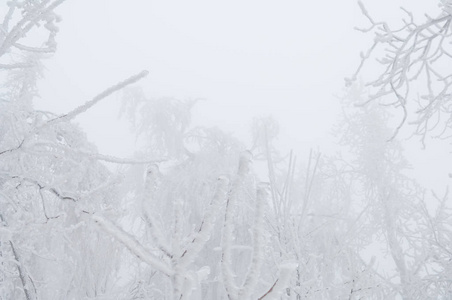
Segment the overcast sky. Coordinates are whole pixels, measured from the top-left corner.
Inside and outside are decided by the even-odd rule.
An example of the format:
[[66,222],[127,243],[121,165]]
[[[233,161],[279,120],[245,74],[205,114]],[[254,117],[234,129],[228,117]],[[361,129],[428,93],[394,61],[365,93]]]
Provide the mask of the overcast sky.
[[[352,27],[368,25],[355,0],[337,1],[332,0],[320,1],[242,1],[235,0],[223,1],[202,0],[182,1],[133,0],[68,0],[57,11],[63,19],[58,37],[58,52],[47,64],[46,79],[41,82],[41,100],[37,106],[58,112],[65,112],[88,100],[107,87],[144,69],[149,70],[149,76],[140,83],[151,97],[172,96],[182,99],[202,98],[194,111],[194,121],[196,125],[216,126],[233,133],[247,143],[253,117],[272,115],[281,125],[280,143],[284,149],[294,148],[298,153],[306,153],[312,146],[326,152],[334,140],[329,135],[341,105],[335,95],[342,95],[344,83],[343,78],[352,74],[359,62],[359,53],[371,44],[372,38],[356,31]],[[116,122],[120,107],[118,97],[111,97],[76,120],[87,130],[89,139],[96,143],[102,153],[121,156],[131,155],[136,146],[125,122]],[[435,4],[409,1],[380,0],[364,2],[375,19],[399,20],[403,13],[397,8],[401,5],[416,12],[436,11]]]

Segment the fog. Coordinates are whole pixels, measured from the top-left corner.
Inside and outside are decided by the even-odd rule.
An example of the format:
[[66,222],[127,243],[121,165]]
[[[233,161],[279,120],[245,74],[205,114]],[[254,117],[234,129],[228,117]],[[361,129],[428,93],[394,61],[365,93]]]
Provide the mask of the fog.
[[[151,97],[174,97],[180,99],[200,99],[193,112],[193,126],[197,125],[218,127],[249,143],[252,120],[256,117],[271,116],[280,124],[278,147],[287,152],[293,148],[297,154],[306,158],[311,148],[332,154],[337,141],[332,134],[332,128],[337,124],[340,111],[340,100],[344,94],[344,78],[350,76],[359,64],[359,54],[371,45],[373,37],[356,30],[355,27],[364,28],[369,25],[355,1],[312,1],[308,3],[293,1],[277,3],[270,1],[229,1],[225,3],[213,3],[209,1],[121,1],[111,0],[97,1],[79,0],[66,3],[57,10],[63,19],[58,37],[58,51],[46,64],[45,79],[40,83],[41,99],[36,102],[37,107],[63,113],[83,103],[110,85],[141,70],[148,70],[151,74],[140,84]],[[135,137],[125,119],[118,120],[121,108],[121,96],[115,95],[78,118],[77,122],[87,131],[88,137],[102,153],[121,156],[131,156],[137,149]],[[448,181],[442,160],[449,154],[440,144],[437,151],[426,153],[416,141],[407,151],[419,179],[431,187],[441,187]],[[374,3],[367,1],[365,5],[375,19],[383,19],[398,25],[404,13],[399,7],[409,8],[420,19],[424,13],[437,10],[434,5],[404,1],[385,1]],[[425,176],[426,172],[441,172],[440,180]]]
[[[0,116],[0,299],[156,299],[227,299],[307,298],[450,299],[451,198],[446,194],[451,182],[450,139],[433,139],[435,127],[428,123],[435,115],[450,128],[450,71],[437,77],[446,84],[445,92],[418,96],[428,79],[410,79],[397,86],[398,76],[409,78],[417,59],[415,49],[431,49],[421,43],[441,36],[450,29],[452,11],[443,0],[443,17],[426,27],[429,32],[420,35],[419,48],[404,48],[418,22],[398,31],[361,32],[371,24],[356,1],[174,1],[67,0],[12,2],[8,4],[13,19],[8,26],[8,5],[1,4],[0,16],[5,16],[0,32],[1,86]],[[403,18],[411,15],[399,7],[404,6],[417,21],[439,16],[438,5],[425,2],[368,0],[363,2],[372,18],[399,27]],[[129,98],[138,105],[128,111],[137,116],[142,135],[139,139],[124,114],[123,88],[133,81],[149,98],[172,97],[182,100],[196,100],[190,127],[219,128],[242,142],[212,130],[186,130],[184,122],[187,112],[184,105],[166,106],[157,101]],[[252,126],[255,119],[270,116],[279,125],[279,135],[272,145],[268,137],[273,132],[262,125],[253,141]],[[359,73],[355,85],[346,87],[344,79],[353,75],[375,40],[383,44]],[[59,16],[56,52],[53,56],[51,38],[41,48],[26,47],[55,33],[53,7]],[[412,122],[423,124],[422,111],[427,111],[425,145]],[[91,107],[89,100],[111,86],[113,93]],[[357,105],[378,89],[389,91],[366,105]],[[360,89],[360,84],[388,76],[391,80]],[[114,85],[144,70],[149,72],[146,77]],[[391,68],[381,74],[382,64],[376,59],[385,55]],[[400,94],[410,83],[411,93],[405,99]],[[35,88],[34,78],[41,73],[40,61],[45,69]],[[405,112],[408,118],[398,131]],[[33,30],[27,33],[27,21]]]
[[[246,141],[253,117],[272,115],[280,124],[280,142],[287,148],[295,148],[300,151],[329,143],[329,133],[339,110],[339,102],[336,96],[341,94],[344,83],[343,78],[353,72],[359,61],[359,51],[367,47],[370,38],[353,30],[353,26],[365,22],[355,1],[336,2],[338,1],[302,3],[296,0],[277,4],[271,1],[229,1],[225,3],[213,3],[209,1],[126,1],[80,1],[67,1],[58,11],[64,20],[61,24],[58,51],[46,65],[45,80],[41,83],[42,99],[37,104],[62,112],[82,103],[106,87],[142,69],[149,70],[150,74],[141,84],[151,96],[168,96],[183,99],[201,99],[194,112],[194,124],[217,126],[233,133]],[[127,124],[116,122],[119,109],[118,99],[109,99],[78,119],[102,152],[118,155],[130,154],[134,148],[134,140],[128,133]]]

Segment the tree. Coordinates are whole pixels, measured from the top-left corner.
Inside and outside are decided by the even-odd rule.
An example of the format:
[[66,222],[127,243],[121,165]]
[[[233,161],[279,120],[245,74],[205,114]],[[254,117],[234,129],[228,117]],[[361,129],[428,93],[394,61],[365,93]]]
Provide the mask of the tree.
[[[447,196],[435,205],[433,201],[435,194],[430,194],[412,179],[404,175],[404,171],[409,165],[403,155],[401,143],[394,138],[388,141],[392,134],[387,125],[388,114],[383,107],[379,106],[375,103],[370,103],[364,107],[344,108],[345,116],[345,121],[340,130],[343,134],[342,141],[348,146],[347,150],[355,155],[348,162],[348,170],[356,176],[352,183],[356,188],[355,194],[361,198],[362,207],[366,207],[367,223],[362,224],[368,228],[368,235],[375,241],[373,246],[378,246],[385,250],[377,262],[382,261],[391,265],[390,269],[383,271],[389,275],[383,275],[381,270],[376,269],[372,270],[379,277],[384,279],[381,283],[385,299],[401,297],[405,299],[447,299],[450,289],[450,285],[444,284],[443,275],[448,269],[449,262],[439,266],[428,241],[429,237],[441,235],[445,239],[439,242],[441,246],[451,232],[442,226],[441,218],[449,216],[449,209],[445,204]],[[353,86],[349,101],[353,103],[359,98],[364,98],[359,87]],[[436,215],[439,219],[432,218],[429,211],[433,209],[437,210]]]
[[[99,235],[89,218],[83,217],[83,211],[97,210],[106,205],[115,205],[113,185],[116,179],[99,160],[120,161],[114,158],[99,155],[94,146],[87,142],[85,135],[71,120],[113,92],[142,78],[144,72],[106,90],[85,104],[66,114],[59,116],[49,112],[34,110],[33,101],[38,96],[37,81],[42,75],[42,61],[55,51],[58,16],[53,11],[64,1],[7,1],[8,9],[1,26],[0,53],[2,77],[0,111],[0,198],[1,204],[0,219],[2,231],[0,249],[1,257],[0,284],[0,299],[79,299],[109,293],[116,288],[110,270],[116,266],[110,262],[118,253],[108,238]],[[33,42],[32,33],[41,36],[47,32],[47,37],[41,45],[27,44]],[[111,255],[105,256],[94,241],[100,241]]]
[[[199,297],[219,298],[225,296],[231,299],[249,298],[253,295],[268,299],[278,294],[288,283],[290,271],[294,269],[291,264],[280,264],[280,277],[265,292],[261,290],[259,279],[262,274],[265,229],[264,224],[264,209],[267,204],[266,187],[256,186],[251,166],[252,153],[242,150],[243,146],[234,139],[216,129],[198,128],[189,129],[189,110],[192,105],[173,99],[149,99],[139,89],[125,91],[125,100],[128,104],[128,113],[133,119],[139,135],[144,137],[148,151],[165,155],[167,159],[155,165],[149,166],[145,172],[144,187],[134,189],[128,207],[136,205],[138,198],[143,208],[138,214],[132,213],[129,222],[115,224],[98,214],[93,217],[105,231],[113,235],[137,257],[148,265],[155,281],[161,282],[158,287],[149,285],[145,292],[147,297],[172,294],[172,298],[189,298],[192,292]],[[138,230],[126,230],[128,223],[138,219],[144,220]],[[236,250],[246,252],[245,259],[232,253]],[[149,118],[149,115],[165,115],[165,118]],[[146,235],[150,236],[150,243],[146,243]],[[205,286],[206,291],[201,294],[199,290]],[[218,247],[220,256],[213,254]],[[252,233],[245,229],[251,225]],[[254,219],[254,225],[250,224],[249,219]],[[223,216],[224,220],[222,227],[220,221]],[[216,184],[213,178],[220,178]]]
[[363,2],[358,2],[364,15],[371,23],[369,27],[360,30],[366,33],[373,32],[375,36],[373,44],[366,52],[361,54],[361,63],[351,79],[347,79],[347,83],[351,84],[363,71],[370,58],[376,57],[383,70],[366,85],[371,89],[371,94],[363,104],[376,101],[384,105],[389,105],[401,110],[401,120],[395,131],[394,137],[406,122],[415,126],[415,134],[420,135],[423,144],[428,135],[449,138],[452,124],[451,111],[451,103],[452,75],[448,67],[451,63],[452,55],[451,41],[452,33],[452,3],[447,0],[440,1],[441,12],[435,17],[427,16],[424,22],[416,22],[413,14],[404,8],[407,17],[402,20],[402,27],[393,29],[385,22],[375,21],[364,7]]
[[[130,86],[146,76],[146,70],[108,88],[84,104],[62,115],[36,110],[33,105],[38,93],[36,82],[42,75],[43,61],[55,50],[56,22],[60,20],[53,10],[64,1],[8,1],[8,10],[2,24],[0,53],[2,77],[0,111],[0,299],[295,299],[368,298],[447,299],[450,295],[452,267],[450,259],[451,227],[447,193],[443,196],[431,195],[403,174],[405,164],[400,145],[387,126],[387,112],[375,103],[353,109],[344,104],[345,120],[340,132],[347,149],[342,156],[328,157],[312,151],[307,161],[297,162],[296,154],[281,155],[272,143],[278,132],[277,123],[269,118],[254,121],[252,148],[248,150],[241,142],[217,128],[191,127],[190,122],[194,101],[181,101],[170,97],[148,98],[140,88]],[[112,94],[124,89],[124,110],[145,147],[132,160],[102,155],[87,140],[83,131],[73,122],[75,118]],[[388,258],[370,257],[367,252],[376,245],[387,250]],[[34,46],[30,35],[36,30],[46,34],[42,46]],[[357,102],[365,97],[353,86]],[[378,265],[384,262],[390,267],[383,273]],[[427,34],[420,30],[417,40]]]

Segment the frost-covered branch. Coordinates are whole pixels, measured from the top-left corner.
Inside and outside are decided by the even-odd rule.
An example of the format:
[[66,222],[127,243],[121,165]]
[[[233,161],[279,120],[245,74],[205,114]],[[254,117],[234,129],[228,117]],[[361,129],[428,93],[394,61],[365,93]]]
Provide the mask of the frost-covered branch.
[[24,142],[24,140],[22,140],[19,145],[13,148],[5,150],[0,152],[0,155],[2,155],[6,153],[10,153],[15,151],[21,148]]
[[201,251],[205,244],[209,239],[215,223],[216,217],[219,212],[219,209],[226,199],[228,191],[229,179],[221,175],[218,180],[216,191],[212,201],[207,210],[204,216],[203,221],[198,231],[192,241],[182,255],[178,262],[179,267],[183,267],[184,268],[193,261],[197,254]]
[[[243,284],[240,288],[235,283],[234,278],[235,276],[231,268],[232,262],[231,256],[232,242],[232,235],[233,229],[232,218],[238,197],[238,191],[250,169],[251,157],[249,152],[243,152],[240,159],[238,174],[233,184],[230,191],[225,214],[225,221],[223,229],[222,242],[222,259],[221,263],[224,285],[229,299],[248,299],[252,296],[259,281],[261,273],[261,269],[264,259],[264,208],[269,199],[269,187],[268,183],[260,183],[257,188],[256,197],[255,214],[254,223],[252,228],[253,232],[252,259]],[[285,286],[287,279],[283,278],[276,282],[282,281],[278,284],[278,289],[280,285]]]
[[110,221],[98,215],[92,215],[92,219],[106,232],[110,234],[116,238],[120,242],[124,245],[135,255],[141,260],[145,262],[155,269],[160,271],[168,276],[173,276],[174,272],[171,267],[162,262],[159,258],[155,256],[146,249],[132,236],[124,231],[119,227]]
[[159,229],[157,227],[156,222],[150,213],[145,210],[144,213],[144,220],[146,221],[146,225],[148,226],[151,233],[152,238],[158,249],[160,249],[167,257],[172,258],[173,258],[172,250],[170,252],[169,248],[164,241],[163,236]]
[[234,180],[230,189],[226,205],[225,217],[222,235],[222,256],[221,265],[224,285],[229,297],[232,299],[237,299],[238,288],[234,281],[234,275],[231,268],[232,262],[232,251],[233,219],[238,193],[246,176],[250,170],[251,160],[251,154],[248,150],[241,154],[238,171],[235,180]]
[[173,262],[175,273],[173,279],[174,294],[177,299],[187,299],[189,294],[188,294],[194,286],[194,281],[190,274],[187,270],[188,266],[192,264],[194,260],[203,248],[208,240],[210,239],[210,235],[214,227],[216,216],[219,212],[220,205],[226,200],[229,182],[228,178],[222,176],[219,177],[215,193],[211,203],[208,208],[204,216],[203,221],[198,231],[192,241],[178,259],[174,259]]
[[17,269],[19,273],[19,278],[20,278],[24,293],[27,300],[32,300],[37,299],[36,297],[36,293],[33,293],[30,287],[29,278],[20,258],[18,253],[12,241],[9,241],[10,246],[15,260],[16,260],[17,264]]
[[[130,250],[134,254],[140,259],[171,278],[174,288],[174,293],[178,299],[187,297],[188,293],[194,286],[195,282],[187,270],[188,266],[192,264],[194,260],[207,242],[214,227],[216,216],[222,203],[226,200],[226,196],[228,191],[229,181],[226,177],[219,177],[216,190],[211,203],[206,212],[199,230],[191,242],[180,257],[175,258],[164,244],[156,246],[171,258],[172,262],[171,266],[166,264],[153,254],[143,247],[143,245],[132,236],[110,221],[100,216],[96,215],[92,216],[93,220],[105,231],[113,236]],[[152,222],[151,226],[155,226],[154,221],[149,219],[149,215],[146,214],[148,223]],[[154,237],[157,241],[161,239],[158,235]]]
[[21,69],[25,68],[29,68],[34,67],[30,64],[24,63],[16,63],[12,64],[0,64],[0,71],[4,70]]
[[173,258],[173,252],[171,251],[164,238],[161,229],[157,225],[155,218],[154,220],[152,205],[154,199],[154,195],[158,187],[158,180],[160,176],[158,165],[152,162],[147,168],[146,173],[144,193],[142,201],[143,215],[145,221],[147,226],[150,231],[154,243],[168,258]]
[[49,187],[44,184],[41,183],[34,179],[26,177],[14,175],[7,176],[13,179],[18,179],[22,182],[27,182],[31,183],[35,185],[41,190],[46,190],[52,193],[56,196],[62,200],[69,200],[75,202],[79,201],[75,197],[66,195],[64,195],[57,190],[57,189],[53,187]]
[[55,124],[55,123],[68,121],[74,118],[79,114],[83,113],[103,99],[116,92],[124,88],[129,85],[134,83],[147,76],[149,72],[145,70],[137,74],[132,76],[127,79],[112,86],[108,88],[93,98],[93,99],[78,107],[72,111],[64,115],[58,117],[49,121],[45,124]]
[[[53,23],[57,18],[52,15],[55,8],[62,4],[66,0],[57,0],[52,2],[48,0],[39,3],[35,3],[33,9],[22,10],[23,17],[8,31],[10,22],[16,9],[22,7],[18,1],[8,1],[9,9],[5,17],[1,28],[5,37],[0,45],[0,57],[7,53],[12,46],[18,46],[17,42],[26,36],[31,29],[40,25],[40,22],[44,21],[47,23],[44,27],[49,31],[49,36],[46,43],[53,52],[55,48],[55,43],[54,39],[58,28]],[[39,52],[41,51],[34,51],[40,48],[21,46],[27,48],[27,51]]]
[[15,43],[14,46],[15,47],[20,50],[25,51],[39,53],[51,53],[55,52],[55,48],[53,47],[41,48],[43,47],[33,47],[22,45],[18,43]]
[[[51,119],[42,125],[36,128],[32,131],[26,135],[25,140],[30,138],[33,134],[50,126],[52,126],[62,122],[67,122],[74,118],[80,114],[85,112],[100,101],[112,94],[124,88],[129,85],[134,83],[147,76],[149,71],[143,71],[131,77],[108,88],[96,96],[91,100],[64,115]],[[96,159],[102,160],[114,163],[127,164],[131,164],[152,163],[157,161],[138,161],[119,159],[112,157],[103,155],[95,154],[88,154],[78,150],[80,154],[95,156]]]
[[[74,155],[78,155],[92,159],[102,161],[118,164],[135,165],[142,165],[159,163],[168,160],[165,158],[142,160],[125,158],[121,158],[108,155],[101,154],[93,152],[89,152],[54,143],[44,142],[32,142],[34,143],[27,144],[26,151],[36,153],[34,154],[54,155],[46,149],[42,151],[32,150],[34,147],[38,147],[58,149],[63,151],[66,153]],[[0,155],[6,152],[11,152],[21,147],[18,147],[13,149],[7,150],[0,152]]]
[[[26,300],[31,300],[36,299],[36,290],[32,291],[30,287],[29,277],[25,268],[24,267],[23,263],[12,240],[8,238],[6,240],[3,236],[3,239],[0,239],[0,247],[2,241],[8,240],[9,245],[11,249],[15,262],[19,275],[19,276],[25,296]],[[7,226],[7,223],[2,214],[0,214],[0,224],[3,224]],[[1,249],[0,248],[0,258],[2,255]],[[3,261],[2,264],[3,266]]]
[[252,295],[253,291],[257,284],[259,279],[261,267],[264,259],[264,247],[265,249],[264,240],[264,221],[264,206],[268,199],[268,184],[262,182],[258,187],[256,199],[255,214],[255,219],[253,229],[253,245],[252,260],[244,283],[239,293],[239,299],[248,299]]
[[[450,103],[452,99],[452,72],[445,66],[452,65],[452,32],[451,27],[452,17],[449,5],[445,2],[443,12],[436,18],[427,17],[424,23],[418,24],[411,13],[403,9],[409,18],[403,20],[404,25],[397,29],[391,28],[387,23],[374,21],[362,3],[358,2],[362,11],[371,24],[369,28],[360,30],[366,33],[371,32],[375,34],[374,43],[366,53],[361,53],[361,62],[351,79],[346,79],[347,84],[351,84],[363,71],[364,66],[369,60],[377,55],[377,49],[382,49],[385,55],[376,58],[378,62],[384,69],[371,81],[367,83],[371,90],[371,94],[365,104],[371,101],[379,100],[382,105],[389,105],[401,109],[402,117],[400,123],[395,130],[393,138],[411,116],[414,119],[409,122],[416,126],[415,133],[421,136],[421,140],[423,143],[428,131],[438,137],[449,136],[447,132],[452,126],[452,118],[450,112]],[[412,112],[408,104],[410,102],[417,102],[417,109]]]

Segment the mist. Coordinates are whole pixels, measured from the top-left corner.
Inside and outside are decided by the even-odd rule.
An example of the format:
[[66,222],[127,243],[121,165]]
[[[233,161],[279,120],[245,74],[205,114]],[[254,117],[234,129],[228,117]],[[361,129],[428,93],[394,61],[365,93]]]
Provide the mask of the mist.
[[0,108],[0,299],[425,299],[449,299],[451,295],[451,200],[448,190],[451,182],[450,49],[452,11],[450,1],[415,3],[411,1],[322,1],[303,3],[296,1],[230,1],[226,3],[207,1],[27,0],[0,3],[1,30],[0,37],[1,102]]

